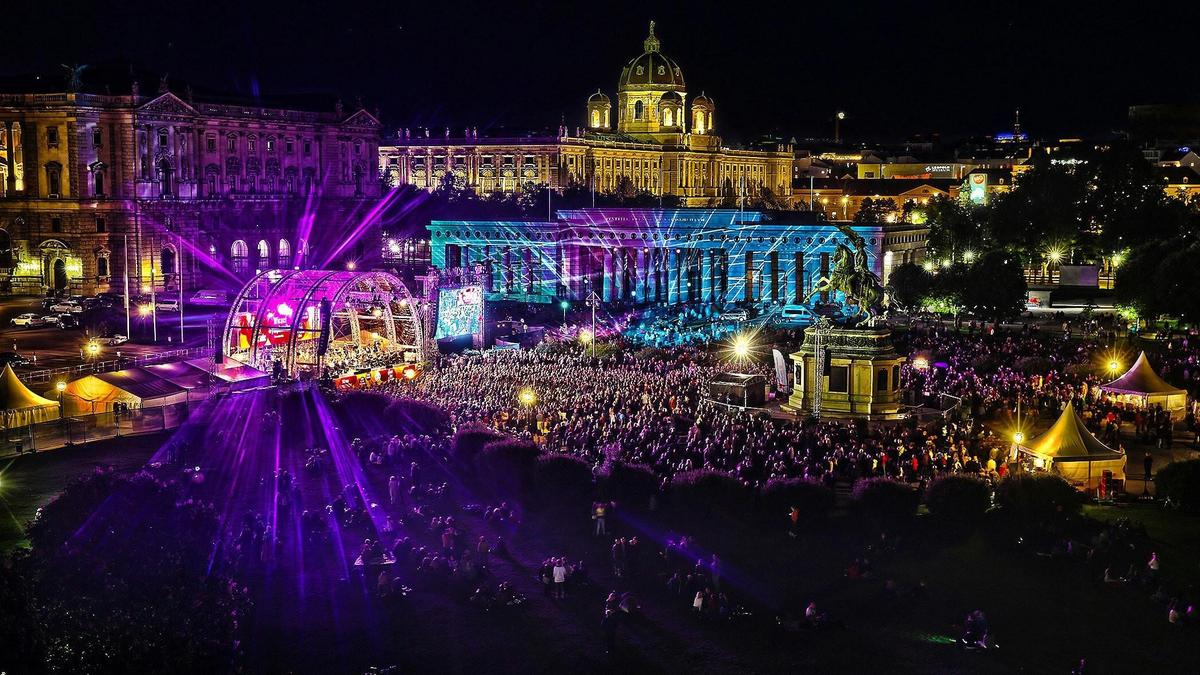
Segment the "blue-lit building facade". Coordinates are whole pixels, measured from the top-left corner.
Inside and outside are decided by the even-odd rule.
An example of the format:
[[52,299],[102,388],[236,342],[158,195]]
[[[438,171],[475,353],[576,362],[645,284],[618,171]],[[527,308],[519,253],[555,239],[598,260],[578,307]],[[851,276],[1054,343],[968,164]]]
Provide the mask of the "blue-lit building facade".
[[[434,221],[429,225],[432,265],[440,270],[467,268],[481,272],[488,299],[533,302],[586,299],[594,290],[605,303],[654,304],[801,303],[820,277],[828,275],[837,244],[846,238],[832,223],[821,221],[808,212],[766,212],[729,209],[652,209],[602,208],[557,211],[555,221]],[[918,259],[924,248],[924,230],[909,235],[882,225],[852,227],[867,243],[869,261],[874,271],[885,279],[893,266]],[[898,244],[903,252],[888,250],[888,244]]]

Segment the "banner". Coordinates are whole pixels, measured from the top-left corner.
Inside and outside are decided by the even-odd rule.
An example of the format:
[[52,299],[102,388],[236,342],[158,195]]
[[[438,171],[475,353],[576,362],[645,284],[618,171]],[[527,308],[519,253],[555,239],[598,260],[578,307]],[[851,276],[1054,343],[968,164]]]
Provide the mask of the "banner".
[[777,349],[773,349],[772,353],[774,360],[777,383],[777,389],[782,392],[791,392],[788,381],[788,372],[787,363],[783,354]]

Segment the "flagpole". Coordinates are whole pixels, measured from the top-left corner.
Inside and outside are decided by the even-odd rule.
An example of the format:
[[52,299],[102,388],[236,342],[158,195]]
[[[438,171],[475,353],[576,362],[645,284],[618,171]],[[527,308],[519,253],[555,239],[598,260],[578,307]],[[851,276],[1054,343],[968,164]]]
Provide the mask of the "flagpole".
[[128,257],[128,235],[124,234],[124,263],[123,267],[124,295],[124,306],[126,318],[126,338],[131,338],[131,328],[130,307]]

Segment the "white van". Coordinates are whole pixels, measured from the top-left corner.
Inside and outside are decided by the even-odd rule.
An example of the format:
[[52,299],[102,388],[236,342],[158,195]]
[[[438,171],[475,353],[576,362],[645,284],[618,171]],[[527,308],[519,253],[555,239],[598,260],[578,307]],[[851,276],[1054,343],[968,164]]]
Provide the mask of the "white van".
[[804,305],[790,304],[781,308],[779,316],[779,322],[785,324],[796,324],[805,325],[810,324],[816,321],[817,316],[811,309]]

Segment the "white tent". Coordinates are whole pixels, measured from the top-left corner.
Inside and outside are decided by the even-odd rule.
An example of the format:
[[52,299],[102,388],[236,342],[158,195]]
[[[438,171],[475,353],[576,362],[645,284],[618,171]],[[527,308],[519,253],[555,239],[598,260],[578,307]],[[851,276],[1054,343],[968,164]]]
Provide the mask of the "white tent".
[[0,377],[0,409],[3,415],[2,422],[5,429],[21,427],[40,422],[58,419],[60,415],[59,404],[54,400],[40,396],[24,385],[16,375],[10,365],[5,365]]
[[1171,413],[1172,417],[1179,419],[1185,416],[1187,405],[1187,391],[1173,386],[1163,380],[1154,370],[1143,351],[1130,369],[1120,377],[1097,388],[1126,401],[1133,402],[1144,407],[1158,405]]
[[1099,485],[1105,471],[1111,471],[1114,478],[1124,479],[1126,458],[1124,454],[1111,449],[1096,438],[1086,427],[1072,405],[1068,404],[1059,418],[1051,428],[1030,442],[1016,446],[1019,453],[1030,456],[1045,469],[1058,474],[1076,486],[1085,489],[1093,489]]

